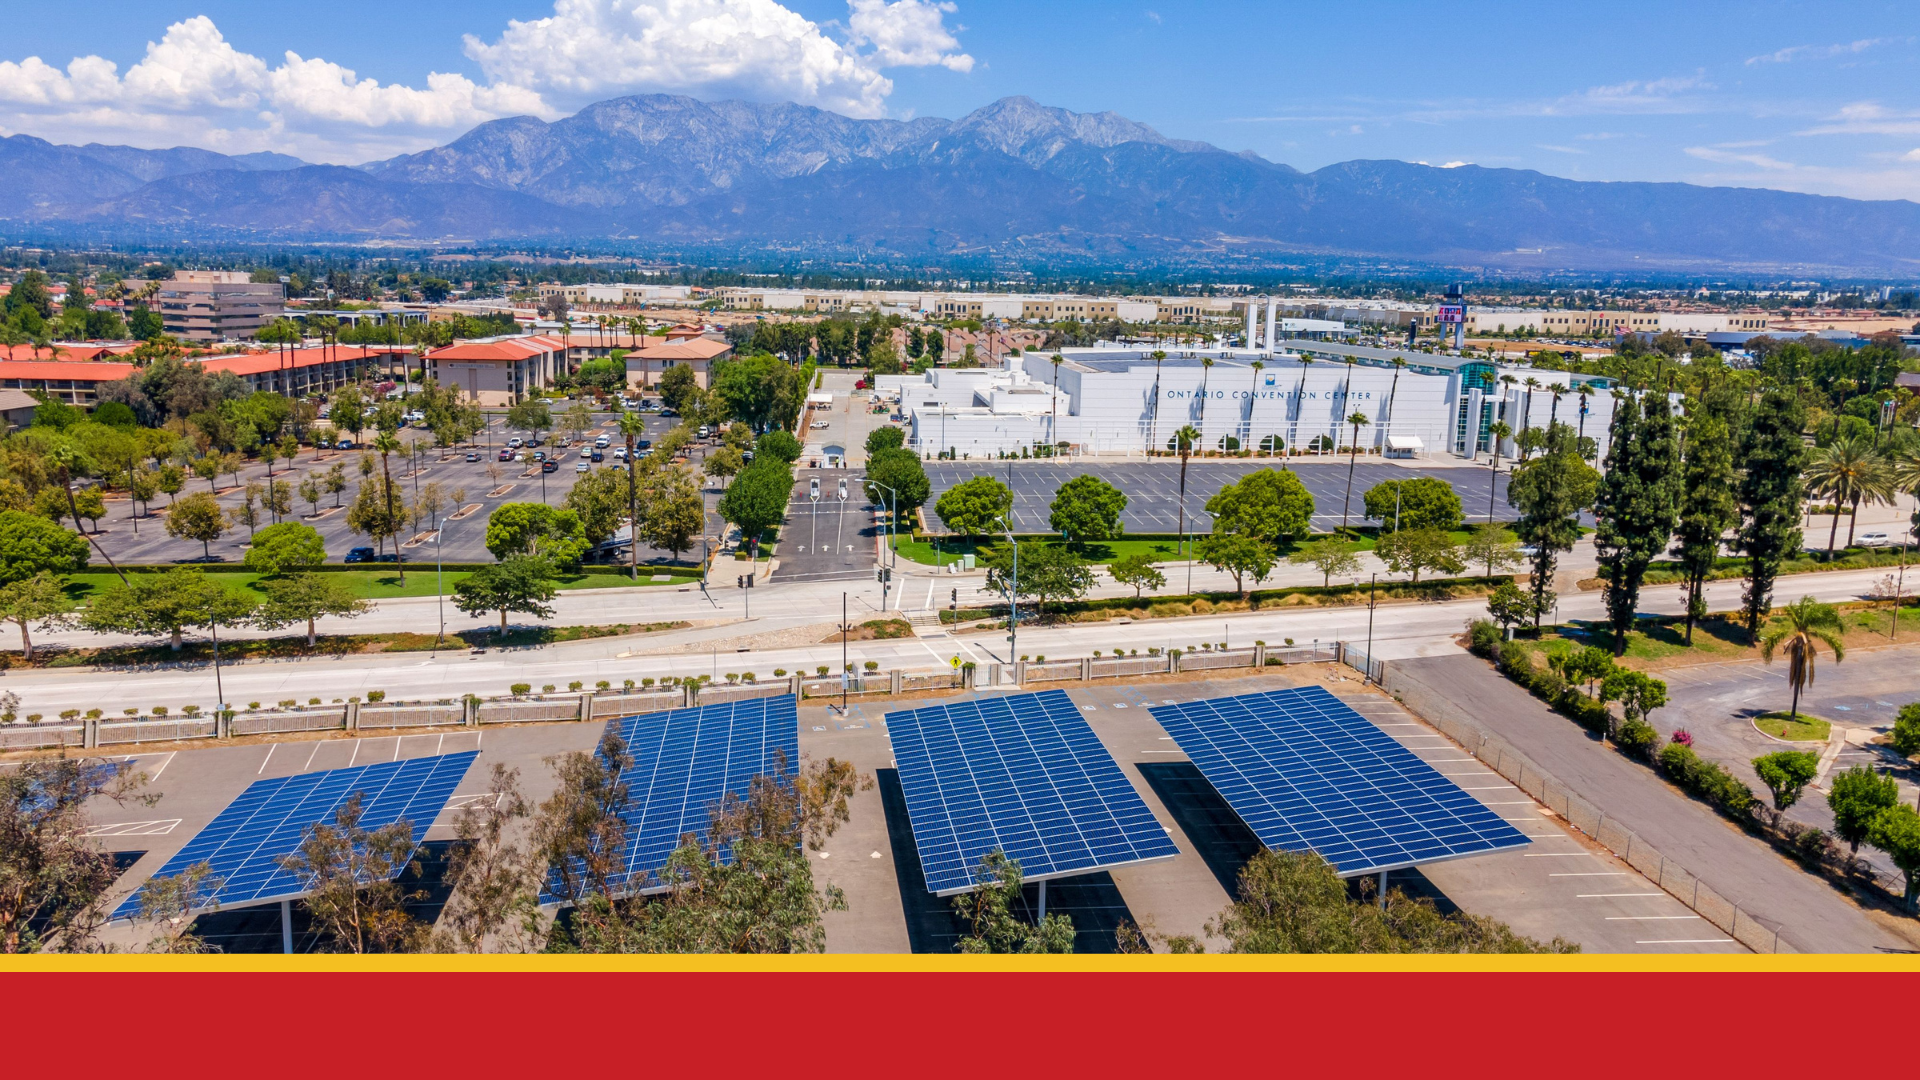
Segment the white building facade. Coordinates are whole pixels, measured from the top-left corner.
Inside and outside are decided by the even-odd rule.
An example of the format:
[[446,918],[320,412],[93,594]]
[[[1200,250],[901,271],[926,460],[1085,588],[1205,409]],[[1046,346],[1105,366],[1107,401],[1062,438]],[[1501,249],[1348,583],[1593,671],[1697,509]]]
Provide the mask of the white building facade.
[[[1007,370],[935,369],[922,376],[882,377],[879,388],[901,392],[901,411],[910,418],[909,444],[927,457],[993,458],[1063,443],[1072,453],[1139,457],[1169,450],[1179,429],[1191,426],[1200,432],[1198,446],[1208,452],[1247,450],[1257,454],[1344,453],[1357,434],[1362,453],[1469,458],[1492,451],[1491,424],[1503,420],[1515,433],[1564,421],[1606,451],[1606,430],[1612,415],[1614,393],[1608,381],[1420,353],[1401,365],[1369,358],[1350,363],[1283,352],[1179,351],[1156,363],[1149,350],[1066,349],[1057,368],[1049,354],[1028,353]],[[1511,437],[1500,447],[1503,457],[1515,453]]]

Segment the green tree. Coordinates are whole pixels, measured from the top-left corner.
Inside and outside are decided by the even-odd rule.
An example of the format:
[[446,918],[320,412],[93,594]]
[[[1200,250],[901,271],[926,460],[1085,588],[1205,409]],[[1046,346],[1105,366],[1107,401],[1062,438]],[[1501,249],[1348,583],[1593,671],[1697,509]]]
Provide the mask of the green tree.
[[1170,439],[1169,448],[1179,456],[1181,464],[1178,489],[1180,546],[1184,549],[1187,541],[1185,492],[1189,461],[1201,438],[1201,432],[1191,424],[1181,427]]
[[1452,485],[1438,478],[1422,477],[1416,479],[1383,481],[1369,488],[1363,496],[1366,517],[1380,521],[1382,534],[1399,528],[1431,528],[1450,531],[1460,528],[1464,519],[1461,500]]
[[1751,763],[1759,777],[1772,792],[1776,809],[1785,810],[1794,804],[1807,784],[1813,780],[1817,773],[1819,755],[1810,751],[1780,751],[1753,759]]
[[276,860],[301,885],[313,923],[324,932],[324,943],[339,951],[356,954],[420,952],[427,946],[430,928],[405,911],[405,904],[426,894],[400,881],[403,874],[418,879],[418,868],[412,863],[417,848],[410,823],[404,819],[372,830],[363,825],[366,797],[356,791],[336,811],[332,822],[317,823],[307,829],[295,851]]
[[1885,852],[1905,876],[1904,902],[1909,911],[1915,910],[1916,895],[1920,893],[1920,813],[1905,803],[1883,809],[1873,818],[1866,841],[1869,845]]
[[620,528],[628,516],[629,492],[629,478],[618,471],[602,470],[580,476],[564,500],[563,507],[573,512],[579,520],[583,537],[590,547],[595,547],[612,537]]
[[1086,543],[1118,538],[1125,530],[1119,516],[1128,504],[1128,498],[1111,484],[1093,475],[1082,474],[1059,486],[1050,507],[1049,527],[1082,549]]
[[1351,898],[1346,884],[1326,861],[1315,853],[1261,850],[1241,869],[1235,901],[1206,925],[1209,934],[1226,939],[1229,952],[1265,954],[1446,953],[1573,953],[1580,947],[1557,938],[1545,944],[1518,934],[1495,920],[1460,912],[1442,916],[1429,900],[1412,898],[1397,890],[1389,892],[1384,904]]
[[1707,393],[1690,409],[1686,421],[1686,443],[1676,524],[1676,542],[1673,552],[1686,576],[1687,609],[1686,642],[1691,647],[1695,625],[1706,615],[1704,585],[1717,567],[1724,538],[1740,521],[1740,506],[1737,495],[1738,477],[1734,462],[1733,409],[1737,400],[1727,388]]
[[[791,433],[783,429],[777,429],[767,432],[758,438],[754,448],[757,457],[762,456],[774,458],[790,465],[799,459],[804,449],[799,440]],[[873,453],[870,439],[869,454]],[[877,429],[881,430],[899,430],[897,429]]]
[[1435,528],[1403,529],[1380,537],[1376,543],[1375,553],[1393,573],[1410,573],[1412,582],[1417,583],[1421,572],[1425,570],[1455,574],[1466,569],[1458,548],[1447,533]]
[[492,766],[488,797],[467,803],[454,817],[455,840],[445,877],[451,894],[435,926],[435,952],[482,954],[490,942],[502,951],[535,952],[543,937],[537,892],[541,881],[531,851],[522,845],[520,823],[530,816],[531,808],[519,787],[519,770],[496,761]]
[[1860,843],[1867,839],[1874,819],[1880,811],[1899,803],[1899,786],[1893,777],[1880,775],[1867,765],[1857,765],[1832,777],[1827,796],[1828,805],[1834,816],[1834,834],[1850,845],[1851,851],[1857,854]]
[[1012,492],[1007,485],[990,476],[976,476],[954,486],[940,496],[935,505],[935,512],[950,531],[961,536],[981,536],[997,531],[1000,524],[1009,520],[1012,503]]
[[1460,547],[1460,556],[1467,565],[1481,565],[1484,570],[1483,576],[1490,577],[1497,571],[1506,573],[1524,564],[1525,558],[1504,526],[1494,523],[1483,523],[1473,527],[1467,542]]
[[657,385],[660,395],[665,406],[682,414],[696,402],[702,393],[692,368],[684,364],[677,364],[664,371]]
[[1283,541],[1305,539],[1309,533],[1315,501],[1296,473],[1268,468],[1250,473],[1236,482],[1223,486],[1204,506],[1213,519],[1212,532],[1217,535],[1227,533],[1243,536],[1273,548]]
[[1537,621],[1540,611],[1538,594],[1524,589],[1511,580],[1502,582],[1488,597],[1488,611],[1491,618],[1509,631],[1516,626]]
[[0,772],[0,952],[11,954],[38,952],[101,952],[96,935],[109,919],[105,899],[121,872],[115,860],[90,834],[94,824],[88,809],[103,800],[151,805],[157,797],[142,793],[146,775],[116,762],[103,767],[100,757],[24,760]]
[[587,402],[581,401],[575,403],[565,410],[559,420],[559,428],[566,433],[571,442],[579,442],[594,425],[593,407]]
[[1157,592],[1166,586],[1167,580],[1164,574],[1156,568],[1151,558],[1144,553],[1134,553],[1113,561],[1108,566],[1109,575],[1118,583],[1136,588],[1136,599],[1140,598],[1143,590],[1151,589]]
[[90,549],[86,541],[74,532],[37,515],[17,510],[0,510],[0,585],[7,585],[30,579],[43,573],[60,576],[81,571],[86,567]]
[[207,578],[202,568],[173,568],[163,572],[136,574],[105,588],[80,615],[82,625],[95,632],[122,633],[146,637],[168,636],[172,650],[181,649],[184,628],[206,626],[240,627],[253,623],[257,610],[252,600]]
[[1890,738],[1890,742],[1897,753],[1904,757],[1911,757],[1920,751],[1920,701],[1903,705],[1898,712]]
[[1781,562],[1802,544],[1800,523],[1804,488],[1801,476],[1807,452],[1800,435],[1805,426],[1805,412],[1796,397],[1776,388],[1762,394],[1741,440],[1739,462],[1742,467],[1737,488],[1743,517],[1738,544],[1747,561],[1743,601],[1750,640],[1758,642],[1764,617],[1770,613],[1772,592]]
[[895,513],[910,516],[914,509],[924,504],[931,492],[931,484],[917,455],[900,448],[889,448],[870,456],[867,466],[865,492],[870,502],[891,508]]
[[553,428],[554,420],[548,403],[544,399],[530,398],[510,406],[505,425],[510,429],[526,432],[530,436],[537,436]]
[[1508,489],[1509,502],[1521,512],[1513,531],[1532,548],[1532,589],[1535,600],[1535,627],[1549,607],[1548,598],[1558,554],[1571,550],[1580,535],[1578,514],[1592,505],[1599,480],[1598,474],[1579,456],[1574,429],[1555,422],[1549,430],[1542,455],[1513,468]]
[[905,445],[905,433],[903,429],[891,426],[882,426],[869,432],[865,441],[865,451],[870,457],[886,449],[903,449]]
[[970,932],[957,943],[957,950],[969,954],[1064,954],[1074,952],[1075,930],[1071,917],[1057,913],[1043,916],[1037,925],[1014,914],[1014,906],[1022,897],[1023,876],[1018,863],[996,848],[983,856],[975,877],[975,889],[952,898],[953,909],[969,924]]
[[404,498],[385,477],[372,477],[359,484],[354,502],[347,507],[346,522],[351,530],[375,540],[382,550],[387,539],[397,540],[405,527]]
[[154,926],[154,932],[143,951],[150,953],[173,954],[196,954],[218,952],[219,948],[193,932],[198,916],[218,910],[217,895],[226,879],[214,873],[209,862],[201,861],[174,875],[150,877],[139,889],[136,919]]
[[718,501],[717,509],[723,519],[739,527],[742,543],[756,556],[763,533],[783,523],[793,488],[792,470],[785,464],[773,459],[758,459],[741,473]]
[[535,555],[514,553],[507,555],[495,564],[484,566],[456,584],[453,590],[453,603],[463,613],[474,616],[497,610],[500,615],[500,633],[507,633],[507,616],[512,611],[544,619],[552,617],[552,608],[546,604],[556,595],[554,565],[546,559]]
[[668,551],[677,563],[681,552],[689,549],[694,539],[703,535],[706,527],[706,514],[704,501],[689,473],[684,468],[667,468],[659,471],[649,485],[641,529],[641,538],[652,547]]
[[[759,354],[723,361],[715,365],[710,378],[711,393],[725,408],[730,417],[746,422],[756,431],[791,426],[805,397],[805,389],[799,385],[799,374],[792,366],[772,355]],[[667,388],[663,379],[663,398]]]
[[577,565],[589,545],[581,516],[571,509],[551,507],[543,503],[516,502],[500,504],[489,516],[486,535],[486,548],[497,559],[503,560],[516,555],[534,556],[551,560],[557,566]]
[[1595,499],[1594,512],[1598,525],[1595,540],[1602,567],[1606,567],[1606,599],[1616,655],[1623,655],[1635,619],[1642,582],[1652,559],[1666,549],[1677,522],[1681,460],[1676,432],[1665,394],[1647,393],[1643,399],[1622,395],[1615,403],[1606,468]]
[[1335,537],[1320,537],[1297,547],[1287,560],[1290,564],[1313,567],[1323,572],[1323,587],[1330,586],[1330,577],[1336,574],[1344,576],[1358,572],[1360,561],[1352,543]]
[[1356,411],[1347,417],[1345,422],[1353,428],[1349,444],[1350,458],[1345,497],[1343,501],[1343,513],[1341,529],[1347,528],[1354,472],[1357,463],[1358,443],[1358,428],[1371,422],[1364,413]]
[[1762,660],[1770,665],[1777,653],[1784,653],[1788,662],[1788,679],[1792,692],[1791,717],[1797,717],[1797,705],[1803,689],[1814,683],[1817,646],[1823,643],[1833,652],[1835,664],[1844,661],[1843,625],[1836,609],[1809,596],[1783,607],[1781,623],[1767,630],[1759,639]]
[[169,536],[181,539],[197,540],[203,543],[203,557],[210,560],[210,542],[224,535],[227,530],[228,517],[211,494],[197,492],[178,499],[168,515],[165,528]]
[[68,616],[74,610],[75,602],[66,593],[64,579],[45,570],[31,577],[0,585],[0,620],[11,621],[19,627],[24,660],[31,663],[34,658],[34,648],[30,634],[30,626],[37,623],[43,632],[61,629],[69,622]]
[[304,570],[324,563],[326,556],[323,539],[316,529],[296,523],[271,525],[257,532],[244,558],[244,564],[248,569],[267,576],[279,575],[290,570]]
[[1005,594],[1016,591],[1018,598],[1031,599],[1039,613],[1044,613],[1047,602],[1065,602],[1078,599],[1093,587],[1096,578],[1090,565],[1066,545],[1027,542],[1018,545],[1019,554],[1017,583],[1014,582],[1014,545],[1001,545],[987,561],[987,589]]
[[316,619],[327,616],[352,618],[371,610],[371,604],[357,597],[350,586],[337,575],[308,571],[285,576],[270,577],[256,584],[266,598],[258,618],[263,625],[279,626],[305,623],[309,648],[317,644]]
[[1244,600],[1247,595],[1246,577],[1251,575],[1255,583],[1263,581],[1270,572],[1276,559],[1273,549],[1253,537],[1237,533],[1218,531],[1216,521],[1216,530],[1199,540],[1195,546],[1195,553],[1201,561],[1234,575],[1239,596]]

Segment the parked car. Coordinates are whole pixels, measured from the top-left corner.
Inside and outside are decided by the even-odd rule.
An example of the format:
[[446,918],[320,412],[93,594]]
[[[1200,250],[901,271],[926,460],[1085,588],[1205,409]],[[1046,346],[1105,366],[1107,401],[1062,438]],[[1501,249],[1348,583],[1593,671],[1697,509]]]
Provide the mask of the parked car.
[[355,448],[355,442],[351,439],[341,439],[335,444],[335,448],[341,450],[351,450]]
[[706,439],[710,437],[710,426],[702,424],[697,430],[697,437],[701,439]]
[[375,553],[374,548],[367,546],[351,548],[346,555],[343,562],[350,564],[368,562],[373,561]]
[[659,415],[664,418],[677,418],[679,415],[677,411],[671,408],[662,407],[659,411]]
[[1868,547],[1878,547],[1889,546],[1892,542],[1888,534],[1884,532],[1875,531],[1861,534],[1856,540],[1857,546]]
[[603,461],[605,457],[604,451],[596,447],[590,454],[590,460],[597,463]]
[[558,467],[558,463],[553,461],[544,461],[541,470],[544,473],[549,473],[556,472]]
[[423,412],[417,410],[406,413],[404,418],[411,423],[423,423],[426,419]]
[[481,455],[476,452],[470,452],[465,455],[465,461],[469,463],[477,462],[481,460]]
[[615,461],[622,461],[626,460],[627,452],[624,446],[613,448],[612,455]]
[[651,448],[652,444],[650,440],[644,439],[637,439],[634,447],[639,450],[645,450]]
[[509,439],[506,444],[509,448],[518,449],[527,444],[522,438],[516,436]]
[[524,462],[527,456],[524,451],[517,451],[513,453],[512,460],[515,462]]
[[590,471],[592,465],[587,461],[584,460],[576,464],[576,473],[585,473]]
[[610,435],[602,434],[595,439],[593,444],[596,448],[603,449],[607,448],[611,442]]
[[504,448],[498,452],[498,460],[504,462],[513,460],[514,456],[514,452],[512,449]]

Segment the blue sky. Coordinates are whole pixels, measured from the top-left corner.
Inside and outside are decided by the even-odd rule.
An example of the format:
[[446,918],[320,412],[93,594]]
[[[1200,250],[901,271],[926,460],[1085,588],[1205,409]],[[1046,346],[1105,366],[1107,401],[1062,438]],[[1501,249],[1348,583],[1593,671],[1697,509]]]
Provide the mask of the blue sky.
[[400,4],[145,0],[27,7],[10,13],[0,48],[0,130],[62,141],[204,146],[228,152],[275,149],[318,161],[354,163],[440,143],[489,118],[528,112],[556,119],[593,100],[646,90],[804,102],[864,116],[957,115],[1015,93],[1079,111],[1113,110],[1162,130],[1307,169],[1361,157],[1535,169],[1563,177],[1762,186],[1866,198],[1920,198],[1920,4],[1394,4],[1001,2],[997,0],[477,0]]

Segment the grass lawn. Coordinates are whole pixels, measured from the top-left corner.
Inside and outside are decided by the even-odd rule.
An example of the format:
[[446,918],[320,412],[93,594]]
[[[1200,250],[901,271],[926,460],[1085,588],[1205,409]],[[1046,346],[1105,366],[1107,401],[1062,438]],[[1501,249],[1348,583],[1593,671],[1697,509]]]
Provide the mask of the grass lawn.
[[[943,565],[954,562],[962,555],[974,554],[982,564],[1004,546],[1004,542],[985,541],[977,544],[971,539],[944,541],[937,548],[933,543],[914,539],[904,534],[896,538],[896,549],[901,557],[927,565]],[[1177,542],[1170,540],[1137,540],[1122,538],[1117,540],[1086,544],[1081,554],[1088,562],[1104,565],[1134,554],[1144,554],[1153,560],[1163,562],[1174,561],[1187,557],[1177,550]]]
[[[436,595],[436,576],[430,564],[409,569],[403,586],[398,572],[390,567],[375,570],[334,572],[334,576],[345,581],[360,598],[381,599]],[[685,584],[699,579],[698,569],[685,567],[662,568],[641,566],[639,581],[615,574],[585,574],[563,575],[555,580],[561,591]],[[69,596],[85,601],[118,579],[113,573],[89,571],[70,577]],[[208,578],[257,598],[264,596],[255,586],[261,575],[246,571],[208,572]],[[450,594],[455,583],[469,576],[469,571],[448,571],[440,583]],[[653,582],[648,579],[658,573],[671,574],[673,581]]]
[[1756,727],[1764,733],[1778,739],[1800,742],[1827,742],[1832,727],[1827,720],[1807,714],[1800,714],[1791,720],[1785,712],[1766,713],[1754,720]]

